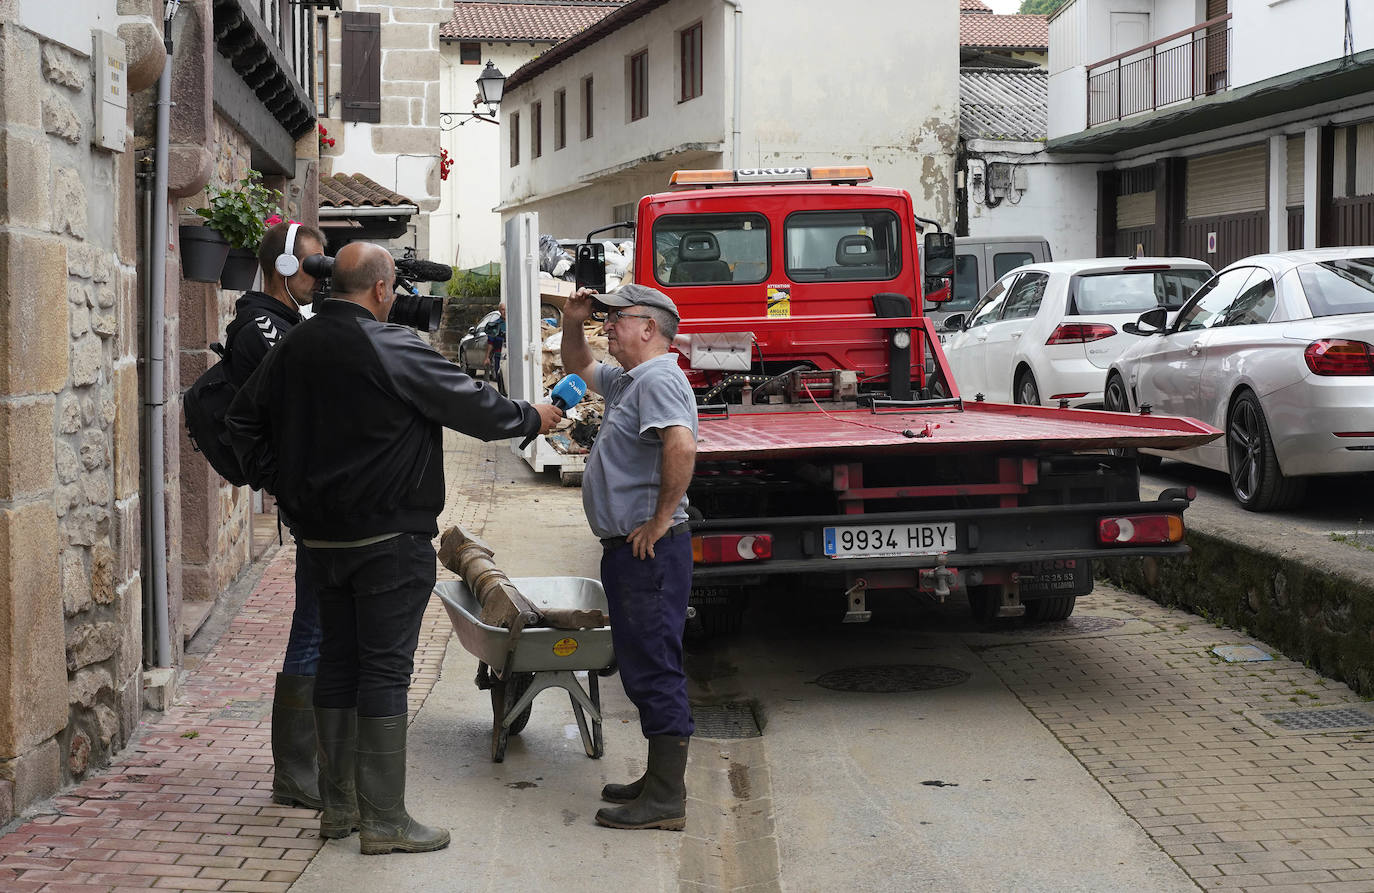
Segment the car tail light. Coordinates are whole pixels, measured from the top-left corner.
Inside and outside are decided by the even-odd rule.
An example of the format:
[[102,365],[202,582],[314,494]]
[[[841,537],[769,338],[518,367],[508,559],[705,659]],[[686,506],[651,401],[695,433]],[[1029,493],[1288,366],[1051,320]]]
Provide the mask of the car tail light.
[[1098,323],[1063,323],[1056,328],[1046,341],[1047,345],[1090,342],[1113,336],[1118,333],[1113,325]]
[[1328,376],[1367,376],[1374,375],[1374,351],[1368,343],[1342,339],[1323,339],[1309,344],[1305,351],[1305,360],[1310,370],[1317,375]]
[[1174,514],[1159,514],[1155,515],[1139,515],[1103,518],[1099,519],[1098,539],[1103,545],[1118,546],[1177,543],[1183,539],[1184,528],[1181,516]]
[[703,564],[716,564],[763,560],[772,558],[772,535],[765,533],[751,533],[749,534],[706,534],[694,536],[692,542],[694,563]]

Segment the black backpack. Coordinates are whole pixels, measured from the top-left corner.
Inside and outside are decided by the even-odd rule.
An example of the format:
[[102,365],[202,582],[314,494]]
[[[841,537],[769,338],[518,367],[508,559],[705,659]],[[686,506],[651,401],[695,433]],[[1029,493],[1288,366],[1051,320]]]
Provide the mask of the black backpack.
[[[239,385],[233,382],[230,372],[230,348],[214,342],[209,348],[221,356],[183,393],[183,413],[188,434],[194,448],[205,456],[211,467],[231,485],[240,486],[247,484],[248,480],[231,446],[225,420],[228,408],[238,391]],[[227,327],[225,343],[230,344],[238,330],[246,323],[246,318],[237,318]]]

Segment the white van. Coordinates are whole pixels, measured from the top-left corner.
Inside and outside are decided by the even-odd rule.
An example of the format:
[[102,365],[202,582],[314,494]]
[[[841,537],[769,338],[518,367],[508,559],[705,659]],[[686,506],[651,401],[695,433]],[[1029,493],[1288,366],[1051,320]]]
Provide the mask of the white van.
[[950,301],[925,305],[926,315],[932,319],[938,329],[948,315],[970,312],[983,294],[1008,271],[1026,264],[1053,260],[1047,240],[1040,236],[995,236],[991,237],[956,237],[953,291]]

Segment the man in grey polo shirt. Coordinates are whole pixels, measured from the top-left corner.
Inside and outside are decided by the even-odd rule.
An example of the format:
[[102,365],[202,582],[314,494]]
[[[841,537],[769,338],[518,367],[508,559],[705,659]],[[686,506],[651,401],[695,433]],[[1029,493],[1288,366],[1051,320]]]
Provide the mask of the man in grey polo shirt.
[[[602,791],[603,800],[623,805],[599,810],[595,821],[610,828],[682,830],[685,825],[685,771],[693,722],[687,698],[682,645],[692,573],[691,539],[687,524],[687,491],[695,462],[697,413],[694,395],[670,348],[680,320],[676,306],[663,292],[638,284],[626,284],[607,296],[580,288],[564,307],[561,354],[565,371],[578,374],[606,400],[605,416],[583,474],[583,503],[590,527],[603,543],[601,574],[608,601],[614,647],[623,686],[640,713],[641,729],[648,741],[648,766],[642,778],[628,784],[607,784]],[[587,344],[583,327],[595,304],[607,314],[603,325],[611,355],[623,369],[595,361]]]

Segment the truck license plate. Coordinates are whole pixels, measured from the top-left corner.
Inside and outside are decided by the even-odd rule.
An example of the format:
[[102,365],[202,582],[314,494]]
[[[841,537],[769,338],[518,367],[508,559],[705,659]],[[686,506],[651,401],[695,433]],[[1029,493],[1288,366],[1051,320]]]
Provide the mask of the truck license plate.
[[923,524],[848,526],[823,528],[824,554],[831,557],[879,557],[929,555],[955,551],[956,547],[955,524],[950,521]]

